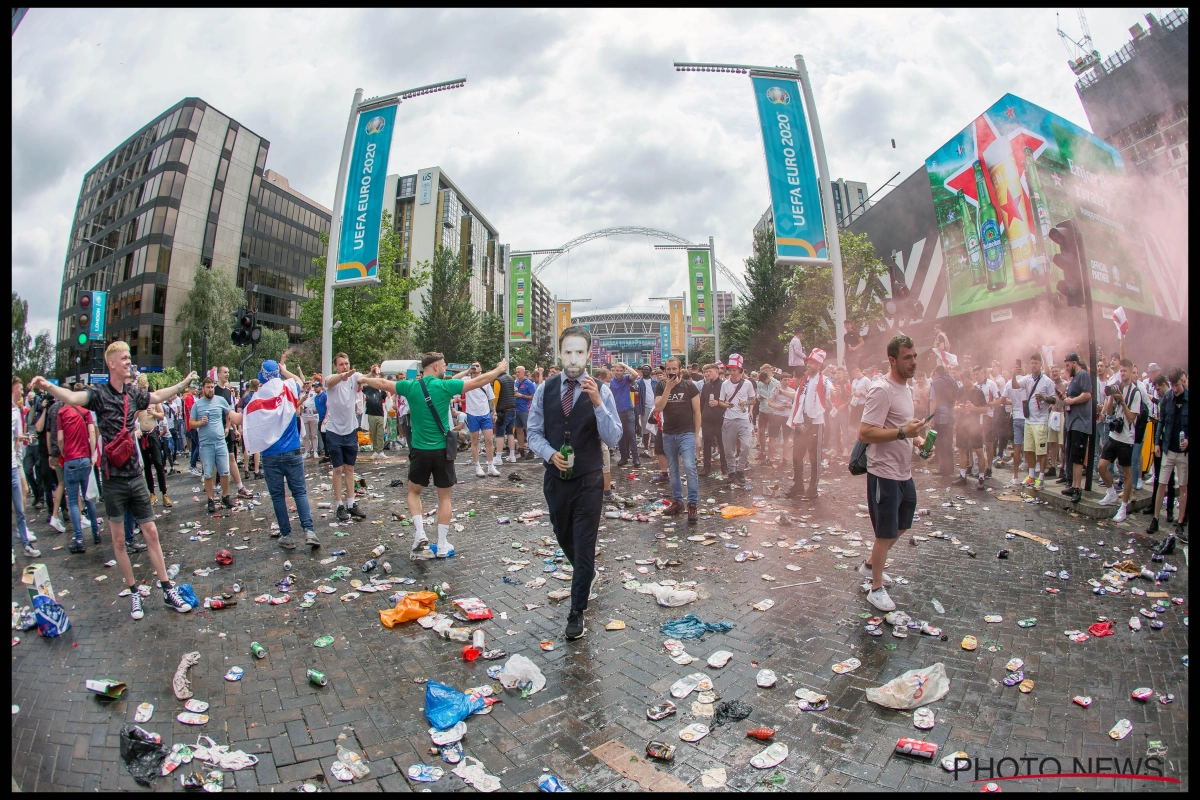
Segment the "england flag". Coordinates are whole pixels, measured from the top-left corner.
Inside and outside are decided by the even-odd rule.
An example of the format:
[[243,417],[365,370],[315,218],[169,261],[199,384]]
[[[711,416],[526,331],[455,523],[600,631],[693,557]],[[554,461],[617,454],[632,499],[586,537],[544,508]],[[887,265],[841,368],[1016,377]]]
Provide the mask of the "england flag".
[[252,454],[264,451],[280,439],[288,430],[288,426],[296,426],[296,412],[298,405],[298,387],[294,380],[284,380],[275,376],[262,385],[246,408],[243,421],[243,434],[246,452]]

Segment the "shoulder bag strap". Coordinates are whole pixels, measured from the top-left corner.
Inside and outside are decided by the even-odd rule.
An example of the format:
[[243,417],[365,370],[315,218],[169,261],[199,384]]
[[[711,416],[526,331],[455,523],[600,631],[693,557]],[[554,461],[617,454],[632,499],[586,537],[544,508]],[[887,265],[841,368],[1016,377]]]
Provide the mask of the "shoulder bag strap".
[[424,383],[423,377],[417,381],[421,387],[423,393],[428,407],[435,420],[440,432],[444,436],[448,433],[434,407],[430,395]]

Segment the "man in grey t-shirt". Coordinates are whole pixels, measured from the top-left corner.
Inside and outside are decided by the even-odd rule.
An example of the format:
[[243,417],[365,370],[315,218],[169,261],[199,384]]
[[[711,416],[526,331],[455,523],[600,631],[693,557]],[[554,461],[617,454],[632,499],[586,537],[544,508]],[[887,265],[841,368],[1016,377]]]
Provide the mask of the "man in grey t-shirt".
[[1073,503],[1081,500],[1084,469],[1094,419],[1094,406],[1091,378],[1076,352],[1066,355],[1064,364],[1071,380],[1065,393],[1058,392],[1066,410],[1064,423],[1065,443],[1065,464],[1070,464],[1073,471],[1072,484],[1061,493],[1072,498]]

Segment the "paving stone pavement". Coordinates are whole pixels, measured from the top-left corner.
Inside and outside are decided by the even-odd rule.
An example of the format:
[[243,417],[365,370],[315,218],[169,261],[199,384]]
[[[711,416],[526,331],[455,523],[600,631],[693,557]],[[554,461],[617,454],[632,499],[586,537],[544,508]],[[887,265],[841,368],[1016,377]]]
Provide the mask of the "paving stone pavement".
[[[700,771],[724,766],[729,790],[980,790],[972,774],[953,775],[930,763],[892,754],[897,738],[921,738],[984,760],[1022,759],[1020,769],[1052,756],[1070,773],[1074,757],[1110,773],[1127,759],[1144,761],[1150,739],[1168,748],[1162,773],[1180,784],[1095,778],[1010,782],[1007,789],[1186,790],[1188,783],[1187,605],[1170,605],[1163,630],[1130,631],[1126,623],[1147,598],[1095,595],[1087,584],[1117,547],[1135,547],[1134,561],[1149,564],[1140,513],[1121,525],[1075,517],[1047,506],[1000,498],[1004,487],[949,489],[933,474],[916,474],[921,505],[933,511],[914,525],[917,534],[941,530],[975,550],[974,558],[946,540],[896,544],[889,573],[909,580],[891,592],[900,609],[943,628],[947,641],[923,635],[870,637],[862,628],[868,607],[856,576],[857,557],[837,558],[828,548],[854,544],[825,528],[863,532],[863,554],[872,537],[861,511],[866,479],[851,477],[840,461],[829,465],[820,501],[795,506],[776,496],[749,520],[701,519],[699,532],[748,529],[709,546],[685,540],[691,532],[682,518],[663,541],[664,519],[643,523],[606,519],[598,565],[604,568],[582,641],[563,640],[567,608],[546,598],[556,580],[537,590],[504,583],[503,556],[534,560],[514,577],[527,581],[542,574],[540,558],[511,549],[512,541],[532,548],[552,533],[548,524],[518,525],[519,513],[543,505],[540,463],[503,465],[526,480],[477,479],[461,458],[454,507],[464,531],[450,534],[458,555],[449,561],[408,561],[411,530],[391,518],[403,510],[404,458],[369,461],[359,463],[370,484],[366,521],[334,529],[330,513],[315,508],[328,472],[309,461],[307,474],[323,548],[283,553],[268,536],[271,502],[211,519],[192,498],[199,480],[187,474],[169,479],[175,507],[158,520],[168,558],[201,598],[239,581],[244,588],[234,609],[177,615],[152,592],[143,621],[131,621],[107,544],[72,556],[40,518],[35,526],[45,562],[73,626],[56,640],[26,630],[12,652],[12,772],[21,790],[140,790],[120,760],[118,732],[144,700],[157,707],[149,727],[171,742],[194,742],[198,732],[259,757],[258,765],[225,775],[226,790],[290,790],[307,781],[337,790],[472,790],[429,750],[422,678],[463,689],[488,683],[485,661],[464,662],[459,645],[409,623],[385,630],[377,613],[388,606],[386,591],[343,602],[346,580],[306,611],[295,600],[335,566],[317,563],[339,548],[354,578],[376,544],[386,544],[395,573],[416,579],[414,590],[447,580],[453,597],[478,595],[498,617],[483,624],[490,645],[530,657],[545,672],[547,688],[527,699],[505,692],[489,714],[470,717],[463,748],[510,790],[533,790],[546,770],[577,789],[619,791],[639,788],[590,752],[615,739],[640,755],[651,738],[678,745],[673,762],[651,762],[655,768],[701,791]],[[667,698],[675,679],[699,671],[710,675],[721,701],[746,701],[754,712],[691,745],[678,740],[695,696],[679,702],[679,715],[651,723],[644,711]],[[925,734],[913,727],[911,714],[867,703],[863,690],[937,661],[946,665],[950,694],[933,705],[938,724]],[[618,572],[637,569],[625,556],[679,558],[683,565],[636,577],[697,581],[701,599],[681,609],[660,608],[651,597],[625,589]],[[689,613],[734,627],[685,644],[701,660],[719,648],[734,653],[724,669],[676,665],[663,649],[662,623]],[[203,658],[189,673],[195,696],[211,703],[210,722],[198,728],[180,725],[170,680],[182,655],[195,649]],[[752,492],[702,477],[700,498],[746,505],[782,476],[776,467],[751,469]],[[744,734],[758,726],[772,727],[791,754],[778,768],[759,772],[748,760],[765,746]],[[343,785],[330,772],[339,742],[366,755],[371,770],[366,779]],[[288,605],[256,604],[251,598],[274,589],[287,557],[297,586]],[[615,476],[619,493],[657,498],[649,469]],[[1116,635],[1075,644],[1062,631],[1087,628],[1100,614],[1116,620]],[[1003,685],[1004,663],[1019,655],[1036,686],[1030,695]],[[129,684],[123,699],[107,701],[84,689],[84,679],[105,677]],[[796,710],[792,693],[801,686],[829,695],[830,708],[818,714]],[[444,767],[447,775],[433,784],[410,784],[405,770],[418,761]],[[1158,589],[1187,599],[1188,570],[1183,552],[1168,558],[1180,571]],[[233,565],[202,578],[191,571],[212,565],[215,550],[244,544]],[[1176,695],[1171,705],[1133,701],[1129,692],[1140,685]],[[1027,539],[1005,540],[1010,527],[1032,532],[1061,546],[1057,553]],[[193,520],[216,532],[208,542],[192,542],[180,525]],[[806,554],[771,545],[821,536],[821,548]],[[20,575],[27,558],[13,566],[13,601],[29,603]],[[1106,733],[1122,717],[1134,723],[1131,736],[1115,742]],[[754,684],[759,667],[775,670],[780,682],[768,690]],[[830,667],[849,656],[863,661],[859,670],[838,676]],[[149,559],[136,556],[138,581],[152,583]],[[329,676],[325,688],[306,682],[310,666]],[[737,550],[759,550],[765,558],[736,564]],[[257,661],[248,653],[251,640],[264,644],[269,656]],[[231,665],[246,669],[240,683],[222,680]],[[980,638],[976,652],[960,649],[965,634]],[[180,791],[179,781],[163,778],[153,788]],[[1094,698],[1086,710],[1070,702],[1077,693]],[[777,604],[764,613],[750,607],[767,597]],[[336,640],[320,650],[312,642],[326,633]],[[603,629],[614,618],[627,622],[624,631]],[[985,624],[984,614],[1002,614],[1001,624]],[[1037,617],[1036,628],[1017,627],[1024,617]],[[1066,568],[1069,581],[1042,575]],[[1090,560],[1081,545],[1104,555]]]

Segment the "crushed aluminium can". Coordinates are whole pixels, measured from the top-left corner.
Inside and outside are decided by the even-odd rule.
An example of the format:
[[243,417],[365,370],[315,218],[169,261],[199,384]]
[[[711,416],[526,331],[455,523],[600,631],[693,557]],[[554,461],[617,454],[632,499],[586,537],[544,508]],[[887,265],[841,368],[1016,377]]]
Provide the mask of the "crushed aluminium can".
[[310,683],[319,686],[325,686],[329,683],[327,677],[321,671],[311,668],[307,670],[306,676]]
[[927,760],[934,760],[938,749],[938,745],[934,743],[922,740],[918,740],[905,737],[898,740],[893,751],[898,754],[908,755]]

